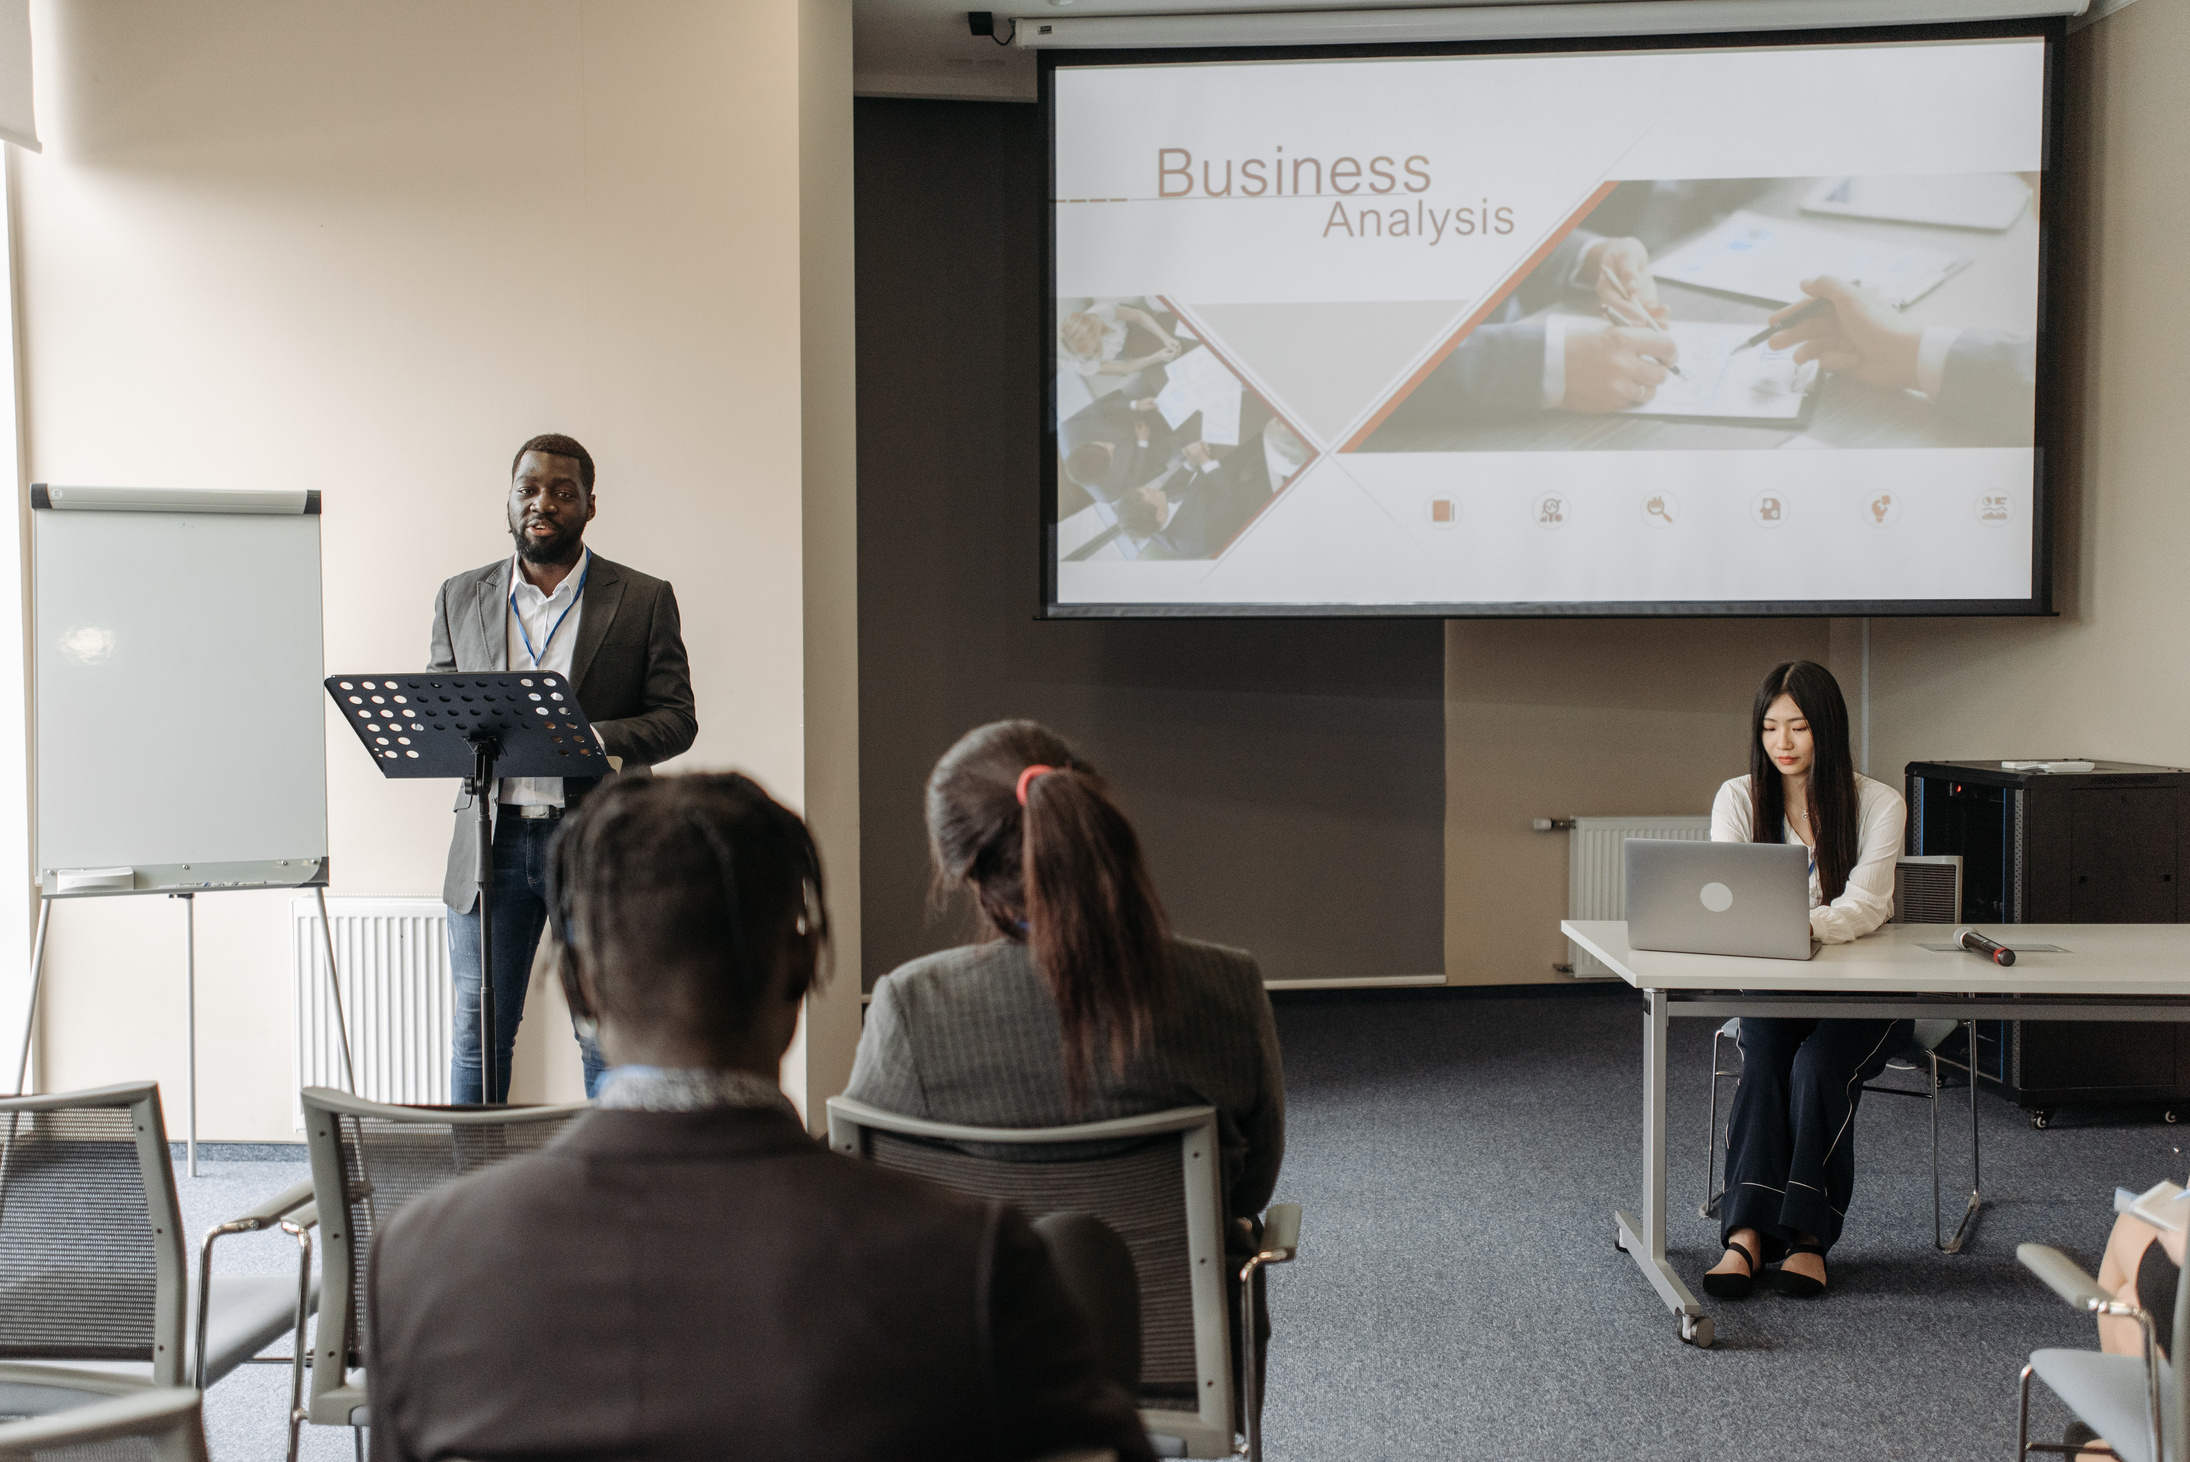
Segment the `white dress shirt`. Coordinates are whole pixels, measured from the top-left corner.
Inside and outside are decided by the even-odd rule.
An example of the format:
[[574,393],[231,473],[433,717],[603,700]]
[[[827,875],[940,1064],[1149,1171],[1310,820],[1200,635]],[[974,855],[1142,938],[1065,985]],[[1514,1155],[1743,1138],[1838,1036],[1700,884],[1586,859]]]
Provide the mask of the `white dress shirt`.
[[[523,574],[517,555],[513,555],[506,601],[506,665],[512,673],[534,670],[556,673],[569,680],[582,614],[581,589],[590,566],[590,549],[584,549],[579,560],[551,594],[545,594]],[[561,807],[564,803],[562,778],[500,778],[497,801],[504,805],[541,805]]]
[[[1859,855],[1842,894],[1825,906],[1814,851],[1809,863],[1810,932],[1822,943],[1851,942],[1876,930],[1892,917],[1895,865],[1903,850],[1907,812],[1903,797],[1888,785],[1859,774],[1855,777],[1859,802]],[[1722,842],[1752,842],[1752,807],[1748,775],[1725,781],[1715,797],[1711,822],[1711,840]],[[1783,825],[1783,841],[1800,842],[1791,825]]]

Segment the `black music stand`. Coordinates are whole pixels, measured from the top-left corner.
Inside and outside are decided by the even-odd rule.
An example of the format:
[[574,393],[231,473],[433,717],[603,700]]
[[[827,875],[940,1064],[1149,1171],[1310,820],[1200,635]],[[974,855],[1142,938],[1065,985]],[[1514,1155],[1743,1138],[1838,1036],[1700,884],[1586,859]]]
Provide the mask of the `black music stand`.
[[498,776],[599,778],[609,774],[610,765],[565,676],[550,672],[437,672],[332,676],[322,682],[376,765],[389,778],[461,777],[477,815],[481,978],[479,1006],[483,1103],[491,1104],[497,1073],[491,913],[493,788]]

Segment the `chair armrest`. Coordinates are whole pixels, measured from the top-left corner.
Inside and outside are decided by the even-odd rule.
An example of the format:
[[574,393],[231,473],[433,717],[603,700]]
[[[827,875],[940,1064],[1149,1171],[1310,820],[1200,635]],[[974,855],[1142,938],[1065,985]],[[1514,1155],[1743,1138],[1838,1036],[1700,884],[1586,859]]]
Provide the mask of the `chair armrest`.
[[2089,1311],[2102,1311],[2114,1304],[2113,1298],[2100,1289],[2095,1281],[2058,1249],[2033,1243],[2024,1243],[2017,1246],[2017,1259],[2073,1308]]
[[1293,1259],[1298,1246],[1302,1207],[1296,1203],[1271,1204],[1264,1214],[1264,1228],[1261,1246],[1261,1256],[1265,1262],[1285,1262]]
[[147,1435],[164,1422],[178,1422],[200,1410],[200,1392],[184,1387],[151,1388],[93,1402],[55,1413],[0,1425],[0,1457],[30,1457],[36,1450]]
[[300,1235],[306,1230],[317,1227],[317,1206],[315,1201],[293,1211],[284,1218],[282,1226],[286,1231]]
[[225,1232],[251,1232],[271,1227],[300,1207],[310,1203],[314,1195],[313,1183],[306,1180],[267,1200],[258,1207],[221,1225]]

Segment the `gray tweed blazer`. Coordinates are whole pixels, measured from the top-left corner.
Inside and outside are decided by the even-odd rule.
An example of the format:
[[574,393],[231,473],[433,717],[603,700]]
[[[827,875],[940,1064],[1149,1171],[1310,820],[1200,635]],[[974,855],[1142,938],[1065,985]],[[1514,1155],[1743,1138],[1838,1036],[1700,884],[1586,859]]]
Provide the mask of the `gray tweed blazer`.
[[1176,998],[1148,1044],[1115,1076],[1099,1065],[1089,1106],[1077,1114],[1067,1112],[1057,1009],[1025,945],[1001,941],[946,950],[908,963],[879,982],[874,991],[846,1095],[884,1109],[946,1122],[998,1127],[1056,1126],[1202,1104],[1217,1107],[1227,1207],[1234,1216],[1258,1215],[1271,1199],[1284,1154],[1284,1083],[1272,1009],[1254,958],[1241,951],[1184,939],[1173,939]]

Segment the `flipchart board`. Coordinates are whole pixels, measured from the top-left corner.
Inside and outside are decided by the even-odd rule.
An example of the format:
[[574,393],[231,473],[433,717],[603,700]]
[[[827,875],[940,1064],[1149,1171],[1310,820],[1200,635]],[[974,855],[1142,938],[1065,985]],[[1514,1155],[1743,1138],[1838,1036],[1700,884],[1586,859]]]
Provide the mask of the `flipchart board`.
[[318,492],[33,486],[33,674],[36,700],[37,874],[47,897],[303,886],[325,883],[328,851]]

